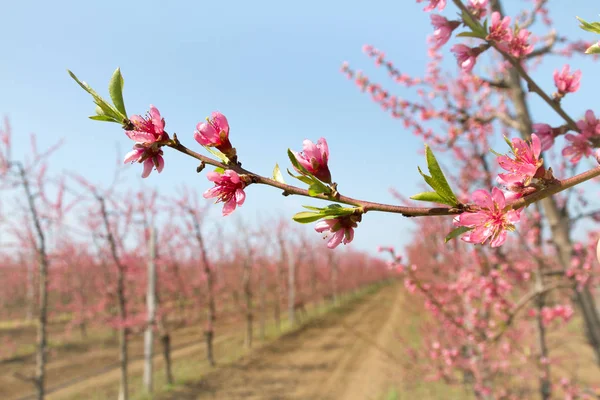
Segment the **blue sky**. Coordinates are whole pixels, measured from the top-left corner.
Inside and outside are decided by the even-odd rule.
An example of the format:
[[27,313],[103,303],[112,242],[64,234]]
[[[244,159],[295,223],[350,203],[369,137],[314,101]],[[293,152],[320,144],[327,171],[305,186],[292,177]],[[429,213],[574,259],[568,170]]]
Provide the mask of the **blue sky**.
[[[423,5],[408,0],[391,2],[306,1],[294,3],[277,1],[217,1],[209,2],[107,1],[5,2],[0,34],[3,39],[3,59],[0,63],[0,114],[8,116],[12,124],[17,154],[26,154],[29,133],[36,132],[42,148],[63,137],[66,142],[52,160],[53,171],[76,171],[95,183],[108,184],[112,178],[116,146],[123,155],[132,145],[117,125],[87,120],[94,108],[90,98],[66,75],[67,67],[102,94],[115,67],[120,66],[125,78],[125,99],[128,113],[144,113],[150,103],[156,105],[166,119],[168,132],[176,132],[185,144],[200,149],[191,137],[196,124],[217,109],[229,118],[232,140],[245,167],[268,176],[276,162],[287,167],[286,148],[300,149],[303,138],[327,137],[331,152],[330,168],[342,194],[375,201],[396,203],[388,190],[393,187],[407,195],[417,193],[420,183],[416,166],[425,164],[418,154],[424,144],[362,94],[338,70],[345,59],[388,87],[394,88],[384,72],[376,69],[360,49],[365,42],[384,50],[402,71],[420,76],[427,61],[424,44],[431,29],[429,14],[422,12]],[[366,216],[356,234],[355,247],[372,250],[379,244],[401,244],[409,241],[411,224],[401,217],[373,213]],[[288,217],[310,202],[300,198],[284,198],[271,187],[248,187],[246,204],[235,213],[252,222],[278,214]],[[161,175],[154,173],[143,184],[169,194],[184,183],[202,192],[210,186],[204,175],[195,174],[195,161],[167,151],[165,169]],[[561,33],[592,39],[577,28],[575,14],[594,21],[598,10],[587,0],[555,1],[551,11]],[[584,71],[583,89],[564,106],[580,116],[598,92],[597,66],[578,56],[571,63]],[[538,68],[548,91],[552,91],[551,72],[565,63],[556,57]],[[124,174],[129,185],[142,185],[141,166],[128,166]],[[545,106],[534,103],[534,115],[538,121],[558,122]],[[236,217],[220,218],[220,206],[212,211],[216,221],[233,228]],[[455,9],[450,7],[443,14],[452,18]],[[508,0],[509,9],[522,2]],[[448,59],[448,68],[455,68],[453,59]]]

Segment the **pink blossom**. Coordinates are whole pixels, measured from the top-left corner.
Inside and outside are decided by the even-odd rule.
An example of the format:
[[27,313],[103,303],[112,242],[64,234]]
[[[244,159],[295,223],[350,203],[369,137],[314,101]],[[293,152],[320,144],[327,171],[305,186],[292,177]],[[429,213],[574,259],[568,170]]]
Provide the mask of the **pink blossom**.
[[566,133],[565,138],[572,143],[562,150],[562,155],[566,157],[572,156],[570,160],[572,164],[578,163],[584,155],[588,158],[592,153],[592,149],[590,144],[586,136],[578,134],[579,135],[567,134]]
[[133,162],[138,162],[143,163],[143,169],[142,178],[147,178],[150,174],[153,167],[156,167],[157,172],[160,173],[164,168],[164,160],[162,156],[163,152],[160,148],[150,154],[149,148],[146,148],[138,144],[136,144],[133,149],[133,150],[126,154],[124,161],[124,163]]
[[213,188],[207,190],[203,195],[204,198],[217,198],[217,202],[223,202],[224,204],[222,214],[226,216],[232,213],[236,208],[236,206],[242,206],[246,196],[244,190],[246,184],[236,172],[232,170],[227,170],[222,174],[213,171],[207,173],[207,178],[216,184]]
[[579,69],[571,74],[570,71],[570,66],[567,64],[563,66],[563,67],[560,73],[555,69],[553,76],[555,84],[560,94],[573,93],[577,91],[580,86],[581,72]]
[[491,194],[484,190],[478,190],[473,193],[473,202],[481,209],[476,212],[464,212],[455,219],[455,225],[468,227],[475,229],[462,236],[463,240],[470,243],[479,243],[483,244],[489,239],[492,247],[496,247],[500,246],[505,242],[507,235],[507,230],[514,230],[514,224],[520,221],[520,210],[503,210],[506,206],[506,202],[504,194],[500,189],[493,187]]
[[331,174],[328,168],[329,151],[327,143],[325,138],[320,138],[316,145],[311,141],[307,139],[303,141],[303,151],[299,153],[292,151],[296,159],[300,164],[303,167],[320,180],[326,183],[331,183]]
[[591,110],[587,110],[584,119],[577,121],[577,127],[581,130],[581,134],[589,138],[598,134],[600,134],[600,122],[595,116],[594,112]]
[[198,123],[194,135],[195,140],[201,145],[215,147],[221,146],[225,141],[229,141],[228,137],[229,135],[229,125],[225,116],[219,112],[216,111],[211,113],[211,118],[204,122]]
[[443,11],[446,5],[446,0],[417,0],[417,3],[420,3],[424,1],[429,1],[429,3],[424,9],[424,11],[431,11],[437,7],[439,11]]
[[528,43],[529,39],[530,32],[526,29],[520,29],[516,35],[513,35],[511,40],[508,45],[508,50],[510,54],[517,58],[521,58],[533,51],[533,46]]
[[502,169],[509,171],[509,174],[499,174],[499,177],[508,184],[522,182],[524,186],[528,186],[539,168],[543,165],[543,160],[539,158],[541,151],[541,142],[537,135],[533,134],[530,146],[523,140],[519,138],[512,138],[512,149],[514,159],[506,155],[498,156],[497,161]]
[[541,123],[537,123],[532,125],[535,134],[540,138],[541,144],[541,151],[547,151],[552,147],[554,143],[554,132],[551,126],[547,124]]
[[315,230],[319,233],[325,233],[324,238],[331,236],[326,246],[331,249],[336,248],[340,243],[347,244],[353,240],[354,236],[354,230],[358,225],[357,221],[360,221],[360,216],[344,216],[342,217],[326,219],[320,221],[315,224]]
[[134,130],[125,131],[126,135],[137,143],[144,143],[148,144],[160,141],[169,140],[168,136],[164,130],[165,124],[164,118],[162,118],[158,109],[151,104],[149,112],[145,117],[138,115],[133,115],[130,120],[134,127]]
[[491,19],[490,32],[486,38],[487,40],[499,42],[499,43],[506,42],[510,42],[512,38],[512,30],[509,29],[511,19],[508,15],[501,19],[501,14],[496,11],[492,13]]
[[131,116],[130,120],[134,129],[125,131],[128,137],[136,142],[132,151],[125,155],[124,163],[133,162],[143,163],[143,169],[142,178],[148,177],[154,166],[159,174],[164,168],[163,152],[160,148],[162,143],[169,140],[169,136],[164,130],[165,122],[157,108],[150,104],[149,114],[145,117],[138,115]]
[[454,53],[458,63],[462,70],[466,73],[470,73],[475,65],[477,57],[479,53],[478,49],[469,47],[465,45],[461,44],[457,44],[452,47],[451,50]]
[[485,16],[487,10],[488,0],[469,0],[468,8],[470,12],[475,18],[479,19],[484,16]]
[[431,14],[431,22],[435,29],[433,35],[434,40],[436,49],[442,47],[449,40],[454,29],[456,29],[461,23],[457,21],[450,21],[444,17],[436,14]]

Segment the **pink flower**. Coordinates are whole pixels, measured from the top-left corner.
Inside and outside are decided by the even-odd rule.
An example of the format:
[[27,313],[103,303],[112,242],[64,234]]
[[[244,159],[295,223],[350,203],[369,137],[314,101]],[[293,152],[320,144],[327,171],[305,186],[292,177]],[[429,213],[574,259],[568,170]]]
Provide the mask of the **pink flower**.
[[564,138],[571,142],[571,144],[562,150],[562,155],[566,157],[572,156],[570,160],[572,164],[578,163],[584,155],[588,158],[592,153],[592,149],[590,144],[588,140],[585,135],[580,135],[566,134]]
[[595,116],[594,112],[591,110],[587,110],[584,119],[577,122],[577,126],[580,130],[581,134],[589,138],[598,134],[600,134],[600,122]]
[[160,141],[168,140],[169,138],[164,130],[165,124],[164,118],[162,118],[158,109],[152,105],[150,105],[150,109],[148,114],[145,118],[139,115],[133,115],[130,119],[134,127],[134,130],[128,131],[125,132],[128,137],[138,143],[154,143]]
[[490,32],[486,38],[488,40],[492,41],[492,40],[500,43],[505,42],[510,42],[512,38],[512,30],[509,29],[511,19],[508,15],[501,19],[501,14],[496,11],[492,13],[491,19]]
[[522,182],[524,186],[528,186],[538,169],[543,164],[543,160],[539,158],[541,151],[541,142],[537,135],[532,134],[531,146],[523,140],[519,138],[512,138],[512,149],[514,159],[506,155],[502,155],[497,158],[499,164],[502,169],[509,171],[509,174],[499,174],[499,177],[505,182],[509,184],[518,183]]
[[479,19],[484,16],[485,16],[487,9],[488,4],[488,0],[469,0],[468,8],[470,12],[475,18]]
[[572,75],[570,72],[570,66],[567,64],[563,66],[563,67],[560,73],[555,69],[553,76],[555,84],[560,94],[573,93],[579,89],[580,85],[581,74],[582,74],[580,70],[575,71]]
[[164,160],[162,156],[164,152],[160,149],[155,150],[157,151],[150,152],[148,148],[143,147],[142,145],[136,144],[133,150],[126,154],[124,161],[124,163],[132,162],[136,162],[143,163],[143,169],[142,178],[147,178],[150,174],[153,167],[156,167],[157,172],[160,173],[164,168]]
[[344,216],[336,218],[326,219],[320,221],[315,224],[315,230],[319,233],[325,233],[324,238],[331,236],[328,242],[327,247],[331,249],[336,248],[341,243],[348,244],[354,239],[354,228],[358,227],[358,222],[361,218],[360,214],[357,216]]
[[207,178],[216,184],[213,188],[207,190],[203,195],[204,198],[217,198],[217,202],[223,202],[224,204],[222,214],[226,216],[232,213],[236,208],[236,206],[242,206],[246,197],[244,189],[247,185],[235,171],[231,170],[227,170],[222,174],[213,171],[207,173]]
[[466,212],[455,218],[455,225],[469,227],[475,229],[462,236],[463,240],[470,243],[479,243],[483,244],[489,239],[492,247],[496,247],[500,246],[505,242],[507,234],[507,230],[514,230],[514,224],[520,221],[520,211],[516,210],[511,210],[505,211],[506,203],[504,194],[500,189],[493,187],[491,194],[484,190],[478,190],[473,193],[473,202],[480,207],[479,211],[472,213]]
[[[446,0],[426,0],[430,2],[429,3],[424,9],[424,11],[431,11],[437,7],[439,11],[443,11],[446,5]],[[425,0],[417,0],[417,3],[421,3]]]
[[211,113],[211,118],[207,118],[207,122],[198,123],[194,135],[195,140],[201,145],[211,147],[215,147],[224,154],[231,160],[236,160],[236,151],[232,146],[229,139],[229,125],[225,116],[219,112],[216,111]]
[[526,29],[520,29],[517,34],[512,36],[510,43],[508,45],[508,52],[516,58],[521,58],[533,51],[533,46],[528,43],[530,32]]
[[435,29],[433,35],[434,40],[436,49],[442,47],[449,40],[454,29],[456,29],[461,23],[457,21],[448,21],[445,17],[435,14],[431,14],[431,22]]
[[195,140],[200,144],[204,146],[218,147],[228,140],[229,132],[229,125],[225,116],[219,112],[214,111],[211,115],[210,119],[207,118],[207,122],[198,123],[194,135]]
[[547,124],[541,123],[537,123],[532,125],[535,134],[540,138],[541,144],[541,151],[547,151],[552,147],[554,143],[554,132],[551,126]]
[[331,183],[331,174],[328,168],[329,150],[325,138],[320,138],[316,145],[311,141],[307,139],[303,141],[303,151],[299,153],[292,151],[297,160],[303,167],[320,180],[326,183]]
[[164,131],[165,123],[164,119],[162,118],[158,109],[152,105],[146,118],[139,115],[133,115],[130,119],[134,129],[125,132],[128,137],[136,142],[132,151],[125,155],[124,163],[133,162],[143,163],[144,168],[142,175],[143,178],[148,177],[154,166],[159,173],[163,170],[164,166],[163,151],[159,148],[164,142],[169,140],[168,134]]
[[454,53],[458,63],[462,70],[466,73],[470,73],[475,65],[477,56],[479,55],[480,51],[475,48],[471,48],[465,45],[461,44],[457,44],[452,47],[451,50]]

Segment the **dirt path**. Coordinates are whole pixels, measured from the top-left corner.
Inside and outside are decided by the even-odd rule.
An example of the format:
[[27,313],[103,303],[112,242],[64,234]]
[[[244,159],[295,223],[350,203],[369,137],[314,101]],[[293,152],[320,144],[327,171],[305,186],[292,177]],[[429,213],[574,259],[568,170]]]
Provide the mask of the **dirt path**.
[[399,347],[395,337],[396,326],[401,322],[400,292],[398,286],[390,285],[359,301],[345,305],[340,310],[332,312],[311,322],[298,331],[285,335],[274,342],[250,354],[234,364],[219,368],[205,376],[202,381],[177,390],[160,398],[165,400],[208,399],[248,400],[309,399],[378,400],[399,377],[393,374],[400,369],[393,362],[394,354],[385,352]]

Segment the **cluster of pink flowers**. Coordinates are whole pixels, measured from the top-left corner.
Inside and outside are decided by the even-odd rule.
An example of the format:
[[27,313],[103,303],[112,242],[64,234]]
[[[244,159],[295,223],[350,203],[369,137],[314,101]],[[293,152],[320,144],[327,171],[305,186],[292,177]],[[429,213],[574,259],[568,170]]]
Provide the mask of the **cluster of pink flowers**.
[[492,247],[499,247],[505,242],[507,235],[507,231],[511,231],[515,229],[514,224],[520,221],[520,210],[505,210],[506,206],[506,201],[504,193],[500,189],[493,187],[491,194],[483,190],[476,190],[472,195],[473,201],[480,209],[476,212],[466,212],[461,214],[454,219],[455,226],[461,226],[468,227],[473,229],[462,236],[462,240],[471,243],[478,243],[483,244],[489,239]]
[[[543,324],[547,326],[556,319],[561,318],[564,322],[568,322],[574,314],[574,311],[570,305],[557,305],[553,307],[543,307],[541,311],[541,315]],[[537,311],[533,310],[529,313],[532,315],[535,315]]]
[[493,12],[491,17],[489,33],[485,40],[496,42],[501,49],[509,53],[516,58],[522,58],[533,51],[533,47],[529,42],[530,32],[526,29],[515,28],[514,32],[510,27],[511,18],[507,16],[502,17],[499,12]]
[[154,166],[159,174],[164,168],[163,152],[160,148],[160,145],[169,140],[169,136],[164,130],[165,122],[157,108],[150,104],[150,109],[147,116],[133,115],[130,119],[134,129],[125,131],[126,135],[136,143],[133,148],[134,149],[125,155],[124,163],[135,162],[143,163],[143,168],[142,178],[148,177]]

